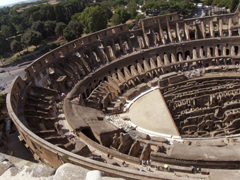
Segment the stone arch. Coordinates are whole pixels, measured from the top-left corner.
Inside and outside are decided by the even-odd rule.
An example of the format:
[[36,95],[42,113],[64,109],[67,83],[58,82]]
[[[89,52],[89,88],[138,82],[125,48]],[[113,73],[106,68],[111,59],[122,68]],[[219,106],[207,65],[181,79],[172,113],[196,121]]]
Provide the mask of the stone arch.
[[177,55],[177,56],[176,60],[179,61],[180,60],[179,57],[179,53],[183,58],[183,53],[182,52],[178,52]]
[[111,40],[107,40],[106,43],[107,46],[111,46],[112,48],[113,44],[112,46],[112,41]]
[[219,48],[218,50],[218,55],[221,56],[222,54],[222,52]]
[[230,53],[229,49],[226,49],[226,55],[229,55]]
[[185,53],[185,58],[186,60],[188,55],[189,56],[191,57],[190,51],[188,50],[186,50]]
[[122,51],[120,42],[119,38],[115,37],[117,38],[114,38],[114,44],[117,52],[120,51]]
[[214,48],[210,47],[210,53],[212,57],[213,55],[213,49]]
[[234,46],[234,50],[236,56],[237,54],[238,56],[239,48],[238,46]]
[[158,27],[154,27],[153,30],[155,32],[159,32],[159,28]]
[[89,58],[90,57],[90,53],[88,49],[84,49],[83,51],[84,55],[85,56]]
[[191,40],[195,40],[195,32],[194,31],[190,31],[189,34],[189,36]]
[[170,53],[169,54],[169,62],[172,63],[172,55],[174,54]]

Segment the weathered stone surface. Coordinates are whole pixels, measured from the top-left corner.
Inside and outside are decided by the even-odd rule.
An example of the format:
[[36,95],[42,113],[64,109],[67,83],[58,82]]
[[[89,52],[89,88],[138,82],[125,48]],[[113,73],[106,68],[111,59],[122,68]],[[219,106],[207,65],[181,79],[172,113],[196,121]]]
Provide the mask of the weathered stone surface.
[[149,157],[151,152],[151,148],[149,144],[147,144],[144,148],[141,155],[140,159],[143,160],[148,160]]
[[102,178],[101,172],[97,170],[92,170],[94,171],[89,171],[86,175],[86,176],[85,180],[101,180]]
[[[37,165],[37,166],[33,168],[33,167],[24,166],[23,168],[13,167],[9,168],[0,178],[0,180],[7,180],[5,179],[12,180],[17,180],[21,179],[28,180],[40,180],[38,179],[44,180],[48,179],[52,173],[49,173],[49,167],[45,166],[44,168],[43,165]],[[53,172],[55,172],[54,170]]]
[[117,134],[118,133],[115,133],[113,139],[111,147],[115,149],[117,149],[119,145],[119,140],[120,140]]
[[27,172],[30,171],[28,172],[32,172],[32,177],[48,177],[54,174],[55,173],[55,169],[47,166],[41,165],[40,164],[36,166],[30,166],[32,167],[28,168]]
[[129,151],[129,154],[127,155],[134,156],[135,158],[135,155],[136,157],[140,149],[140,145],[139,141],[135,141],[132,145]]
[[73,165],[69,163],[65,163],[67,164],[64,164],[58,168],[53,179],[54,180],[72,180],[76,179],[83,180],[86,178],[86,175],[89,170],[83,168],[79,166]]
[[118,149],[119,152],[124,153],[128,153],[129,150],[133,142],[133,141],[129,134],[126,134],[120,133],[120,145]]
[[122,178],[117,178],[109,177],[102,177],[102,180],[126,180]]
[[7,170],[11,167],[13,166],[11,162],[5,160],[1,162],[0,163],[0,175],[1,175]]
[[81,141],[76,141],[75,145],[75,149],[71,151],[74,153],[78,154],[82,156],[88,157],[91,156],[91,152],[87,145],[83,142]]

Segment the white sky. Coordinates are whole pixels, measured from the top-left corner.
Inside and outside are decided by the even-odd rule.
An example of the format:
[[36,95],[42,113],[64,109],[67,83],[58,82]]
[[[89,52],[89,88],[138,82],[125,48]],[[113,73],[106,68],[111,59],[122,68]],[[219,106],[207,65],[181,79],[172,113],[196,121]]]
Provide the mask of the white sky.
[[27,0],[0,0],[0,6],[7,5],[15,3],[17,3],[22,2]]

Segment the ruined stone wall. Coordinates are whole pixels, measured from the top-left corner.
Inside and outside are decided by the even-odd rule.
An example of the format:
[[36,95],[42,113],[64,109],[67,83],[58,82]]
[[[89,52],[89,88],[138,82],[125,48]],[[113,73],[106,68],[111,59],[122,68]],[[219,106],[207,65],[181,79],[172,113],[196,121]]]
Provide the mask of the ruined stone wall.
[[[100,31],[78,39],[51,51],[36,60],[25,69],[25,78],[16,77],[12,83],[7,98],[7,105],[10,116],[18,128],[21,138],[33,153],[37,159],[51,164],[52,166],[57,167],[65,161],[69,161],[85,167],[99,169],[105,172],[113,174],[117,174],[123,177],[129,177],[128,173],[136,173],[141,178],[137,172],[132,172],[101,163],[95,162],[79,156],[57,147],[37,136],[24,126],[25,119],[22,107],[32,87],[40,84],[53,89],[57,86],[54,80],[66,75],[66,80],[61,82],[68,83],[77,84],[67,97],[71,99],[75,96],[81,94],[85,100],[92,95],[93,90],[99,91],[103,86],[108,88],[104,93],[111,93],[111,97],[108,101],[114,99],[119,93],[123,93],[136,85],[143,83],[166,73],[175,72],[186,69],[224,65],[232,65],[239,64],[239,37],[237,25],[239,24],[238,9],[236,13],[223,16],[184,20],[179,20],[177,15],[174,14],[141,20],[137,29],[129,31],[127,25],[120,25]],[[146,176],[154,177],[154,175],[147,174]],[[44,77],[46,83],[41,82]],[[208,71],[215,71],[213,68]],[[169,81],[164,85],[168,85]]]

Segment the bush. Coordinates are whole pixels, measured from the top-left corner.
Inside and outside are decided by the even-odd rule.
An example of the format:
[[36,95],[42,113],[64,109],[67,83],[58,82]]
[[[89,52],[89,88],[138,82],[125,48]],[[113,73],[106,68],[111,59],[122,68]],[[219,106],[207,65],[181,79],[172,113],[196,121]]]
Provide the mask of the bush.
[[127,24],[129,29],[131,29],[136,25],[134,23],[131,23]]
[[51,43],[50,42],[49,47],[51,50],[56,48],[60,46],[60,43]]
[[30,54],[31,53],[27,50],[28,51],[24,51],[23,54],[24,55]]

